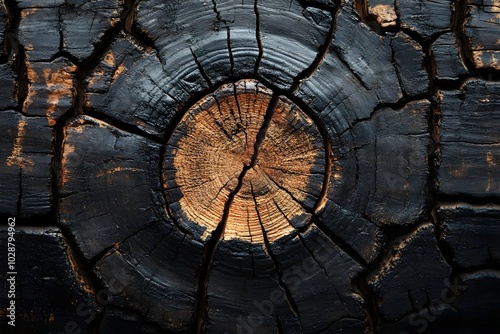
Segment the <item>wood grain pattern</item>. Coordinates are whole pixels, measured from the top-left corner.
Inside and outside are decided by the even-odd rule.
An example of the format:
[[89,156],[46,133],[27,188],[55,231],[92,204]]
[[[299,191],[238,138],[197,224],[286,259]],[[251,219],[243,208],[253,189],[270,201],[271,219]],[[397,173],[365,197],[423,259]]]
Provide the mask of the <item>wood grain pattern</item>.
[[[498,112],[498,1],[418,0],[239,0],[188,1],[134,0],[0,0],[0,219],[0,245],[4,245],[6,217],[17,217],[19,269],[19,327],[22,332],[60,332],[103,333],[496,333],[500,331],[498,223],[500,202]],[[0,331],[5,333],[6,313],[0,310]]]

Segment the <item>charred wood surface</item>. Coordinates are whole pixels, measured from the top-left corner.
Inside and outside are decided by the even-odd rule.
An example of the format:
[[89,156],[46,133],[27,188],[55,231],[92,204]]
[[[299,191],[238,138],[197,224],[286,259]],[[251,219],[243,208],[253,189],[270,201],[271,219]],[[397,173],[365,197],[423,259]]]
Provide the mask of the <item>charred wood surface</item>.
[[[7,295],[0,295],[0,332],[161,333],[492,333],[500,332],[500,63],[500,4],[496,1],[361,0],[357,1],[310,0],[174,1],[150,0],[5,0],[0,2],[0,246],[7,248],[7,219],[16,216],[16,250],[18,266],[17,323],[15,329],[7,325]],[[0,277],[6,286],[8,276],[3,268]]]

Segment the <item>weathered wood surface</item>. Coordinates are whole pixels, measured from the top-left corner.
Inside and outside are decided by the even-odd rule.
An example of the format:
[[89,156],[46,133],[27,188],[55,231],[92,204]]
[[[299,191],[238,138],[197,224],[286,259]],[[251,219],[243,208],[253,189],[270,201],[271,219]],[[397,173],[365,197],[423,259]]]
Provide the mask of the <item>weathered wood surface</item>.
[[498,43],[498,37],[497,26],[500,13],[500,7],[497,1],[491,0],[484,1],[472,0],[468,8],[470,17],[465,26],[465,34],[467,42],[470,44],[470,52],[474,65],[478,68],[489,68],[500,69],[500,64],[497,58],[500,53],[500,47]]
[[[0,330],[4,333],[37,333],[42,329],[47,332],[60,332],[66,325],[69,330],[79,330],[83,332],[89,332],[98,314],[99,307],[96,298],[96,292],[80,266],[66,240],[58,228],[42,228],[26,227],[16,233],[15,243],[17,252],[16,271],[16,312],[17,316],[15,330],[4,321],[0,325]],[[0,238],[2,246],[7,244],[7,228],[2,226]],[[7,258],[2,256],[1,261],[2,268],[7,268]],[[6,304],[2,303],[2,319],[6,316]]]
[[499,148],[500,134],[498,130],[500,123],[499,97],[500,89],[499,84],[477,80],[471,80],[464,84],[459,91],[446,91],[440,92],[441,98],[440,145],[441,162],[438,172],[439,191],[444,194],[451,195],[460,195],[478,197],[487,196],[496,197],[500,196],[500,152]]
[[240,1],[117,1],[10,0],[0,2],[0,185],[0,217],[18,217],[18,260],[24,273],[19,283],[19,327],[25,332],[64,332],[73,322],[85,333],[488,333],[500,332],[500,260],[499,237],[500,159],[498,69],[499,7],[495,1],[390,1],[272,0]]

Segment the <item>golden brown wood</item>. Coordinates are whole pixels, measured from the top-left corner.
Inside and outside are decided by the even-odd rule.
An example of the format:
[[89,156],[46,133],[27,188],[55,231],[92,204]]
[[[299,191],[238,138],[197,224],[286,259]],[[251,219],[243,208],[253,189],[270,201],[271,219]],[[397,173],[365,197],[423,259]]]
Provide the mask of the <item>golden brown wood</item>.
[[[223,220],[225,210],[229,210],[223,240],[239,239],[255,243],[264,243],[264,232],[270,243],[309,223],[310,215],[321,193],[323,182],[324,156],[323,140],[313,121],[290,100],[280,96],[274,110],[268,111],[273,92],[254,80],[243,80],[233,84],[227,84],[202,99],[189,110],[180,122],[169,144],[166,161],[172,161],[173,169],[165,168],[167,199],[173,207],[180,207],[173,213],[190,230],[190,223],[204,227],[202,239],[207,239]],[[172,189],[172,176],[182,195],[178,200],[169,195]],[[262,126],[266,126],[264,137],[256,155],[255,149]],[[226,209],[226,202],[233,196],[231,205]],[[266,117],[270,117],[268,125],[264,125]]]

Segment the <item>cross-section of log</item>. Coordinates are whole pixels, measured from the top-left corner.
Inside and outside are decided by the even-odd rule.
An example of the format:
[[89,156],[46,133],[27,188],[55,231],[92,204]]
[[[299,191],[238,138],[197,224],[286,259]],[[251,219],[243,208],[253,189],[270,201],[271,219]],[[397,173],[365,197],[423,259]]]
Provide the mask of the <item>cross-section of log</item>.
[[271,91],[253,80],[244,80],[233,84],[224,85],[212,94],[205,97],[188,111],[175,130],[169,142],[165,158],[164,171],[167,199],[175,216],[184,228],[197,231],[205,240],[221,223],[225,224],[224,239],[241,239],[250,242],[263,243],[263,234],[272,242],[309,223],[310,213],[314,210],[322,192],[324,180],[325,158],[324,141],[313,121],[291,101],[284,97],[274,97]]

